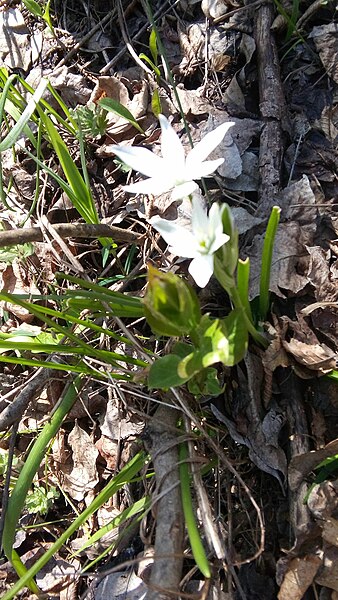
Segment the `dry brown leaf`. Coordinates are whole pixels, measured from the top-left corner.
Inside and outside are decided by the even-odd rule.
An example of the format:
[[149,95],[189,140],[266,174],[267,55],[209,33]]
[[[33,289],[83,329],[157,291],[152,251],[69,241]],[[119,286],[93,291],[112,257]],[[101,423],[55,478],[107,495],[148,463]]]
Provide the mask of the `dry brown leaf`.
[[337,547],[333,546],[326,546],[324,549],[323,565],[322,566],[315,578],[315,582],[320,585],[333,589],[338,592],[338,551]]
[[[39,294],[40,292],[33,281],[31,279],[29,274],[25,269],[23,264],[19,261],[16,258],[11,265],[4,265],[5,267],[1,274],[2,280],[1,291],[8,292],[14,294]],[[28,309],[26,309],[18,305],[1,301],[0,306],[16,316],[22,322],[29,323],[34,319],[34,315],[31,314]]]
[[105,460],[107,464],[107,468],[111,469],[113,471],[116,469],[117,465],[118,448],[118,444],[116,440],[112,440],[107,437],[103,435],[96,441],[95,445],[101,457]]
[[332,441],[322,449],[294,456],[291,460],[289,466],[289,484],[291,491],[296,490],[306,476],[320,463],[328,457],[338,454],[338,439]]
[[135,414],[129,414],[125,416],[115,405],[113,401],[109,401],[107,404],[107,408],[103,422],[101,426],[101,433],[108,438],[112,440],[118,440],[136,436],[140,434],[144,426],[144,422],[140,417]]
[[282,340],[283,347],[300,363],[309,369],[319,371],[323,373],[326,373],[336,368],[337,355],[328,347],[324,344],[307,344],[294,338],[287,342],[286,340]]
[[202,0],[201,7],[204,14],[207,18],[214,19],[220,17],[224,15],[228,12],[229,8],[230,2],[226,2],[226,0]]
[[65,588],[79,578],[81,564],[78,559],[72,559],[72,562],[68,562],[62,559],[53,557],[45,566],[40,569],[36,577],[36,580],[39,587],[43,592],[48,592],[53,595],[58,594]]
[[323,539],[329,544],[333,546],[337,546],[338,548],[338,520],[331,517],[329,518],[325,519],[323,526]]
[[323,65],[326,70],[328,75],[338,84],[338,24],[334,22],[328,24],[314,27],[308,37],[313,39]]
[[1,64],[5,65],[11,69],[19,69],[27,72],[33,60],[36,60],[41,50],[42,42],[42,34],[36,28],[34,36],[29,36],[29,30],[26,25],[22,14],[18,8],[8,8],[0,13],[0,52]]
[[313,517],[321,521],[321,522],[331,517],[338,509],[338,480],[334,481],[325,481],[314,486],[311,490],[307,501],[307,505]]
[[188,114],[197,115],[204,114],[208,113],[211,109],[211,105],[205,97],[203,88],[198,88],[195,90],[188,90],[183,87],[183,83],[177,86],[177,93],[179,97],[182,107],[182,109],[185,115],[190,115]]
[[70,495],[73,499],[80,501],[84,499],[88,492],[95,487],[99,480],[97,472],[96,463],[98,452],[89,435],[76,423],[68,437],[68,443],[72,449],[72,465],[59,465],[64,473],[64,478],[62,486]]
[[[308,284],[308,279],[306,275],[301,273],[306,273],[309,262],[309,258],[305,249],[305,245],[311,243],[313,238],[313,234],[296,222],[290,222],[288,223],[281,223],[278,228],[275,242],[270,281],[270,290],[280,297],[299,294]],[[250,295],[251,300],[259,294],[259,286],[261,271],[261,261],[262,251],[265,234],[256,235],[252,244],[246,251],[250,257],[251,271]]]
[[[113,99],[129,110],[136,120],[145,115],[148,105],[148,83],[143,79],[137,82],[133,82],[132,89],[134,98],[130,99],[128,88],[119,78],[111,76],[102,77],[98,77],[98,81],[90,97],[89,103],[97,103],[99,99],[104,98]],[[114,113],[108,111],[107,118],[108,122],[107,133],[114,136],[114,142],[119,141],[116,137],[132,129],[132,125],[127,119],[120,117]]]
[[322,562],[318,556],[314,555],[308,555],[301,558],[295,558],[289,563],[288,568],[280,588],[278,595],[278,600],[301,600],[309,586],[311,585]]
[[93,600],[105,600],[109,598],[117,600],[128,598],[128,600],[143,600],[148,590],[148,586],[132,571],[130,572],[118,572],[110,574],[103,578],[99,584],[95,589],[93,596]]
[[338,296],[338,281],[330,278],[330,274],[331,250],[326,251],[322,248],[318,246],[311,246],[306,248],[310,256],[310,262],[307,276],[315,291],[315,297],[318,302],[323,301],[328,302],[337,300]]

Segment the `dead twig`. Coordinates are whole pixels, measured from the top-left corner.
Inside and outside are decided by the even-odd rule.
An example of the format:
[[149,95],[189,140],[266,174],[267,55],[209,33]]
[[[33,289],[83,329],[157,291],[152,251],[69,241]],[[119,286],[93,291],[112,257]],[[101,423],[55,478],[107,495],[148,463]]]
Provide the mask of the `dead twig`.
[[[13,401],[4,408],[0,414],[0,431],[5,431],[16,422],[21,419],[30,402],[35,396],[46,384],[52,377],[56,377],[55,372],[53,369],[41,367],[34,373],[25,386]],[[53,360],[57,361],[58,360],[55,356]]]
[[[145,237],[143,235],[127,230],[105,224],[60,223],[53,225],[53,228],[62,239],[69,238],[89,238],[96,239],[100,237],[112,238],[116,241],[128,243],[139,242]],[[0,248],[8,246],[20,245],[30,242],[39,242],[44,241],[44,235],[42,227],[36,226],[36,227],[21,229],[13,229],[0,232]]]
[[[165,405],[160,405],[146,431],[146,448],[152,456],[156,477],[157,484],[156,493],[159,497],[155,498],[156,526],[155,548],[154,563],[151,570],[149,585],[149,590],[146,595],[146,600],[172,600],[176,591],[178,598],[183,562],[183,546],[184,526],[180,487],[178,484],[179,480],[177,437],[175,430],[178,415],[176,410]],[[166,558],[160,558],[163,554]]]
[[256,215],[266,216],[270,211],[275,201],[274,199],[280,188],[280,179],[284,146],[283,135],[283,130],[287,129],[285,100],[280,75],[278,52],[276,44],[271,28],[273,17],[273,5],[261,5],[255,13],[255,39],[257,50],[258,78],[259,90],[259,107],[263,122],[263,126],[260,139],[259,161],[260,177],[259,193],[260,201]]

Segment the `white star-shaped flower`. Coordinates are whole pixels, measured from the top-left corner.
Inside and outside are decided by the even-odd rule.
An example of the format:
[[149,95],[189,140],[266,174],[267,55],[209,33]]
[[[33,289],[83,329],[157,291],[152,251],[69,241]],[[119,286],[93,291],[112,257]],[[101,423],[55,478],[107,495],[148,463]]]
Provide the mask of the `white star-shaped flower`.
[[158,115],[162,131],[161,146],[162,158],[145,148],[115,146],[111,147],[115,153],[126,165],[148,177],[148,179],[123,187],[127,192],[156,195],[172,191],[171,197],[173,201],[181,199],[193,193],[198,187],[195,181],[210,175],[224,162],[223,158],[209,161],[205,160],[214,149],[220,144],[230,127],[234,125],[234,121],[222,124],[210,132],[185,155],[185,151],[178,136],[164,115]]
[[223,232],[222,216],[224,208],[216,203],[212,205],[208,215],[202,196],[198,193],[194,193],[192,199],[191,230],[185,228],[172,222],[156,216],[150,219],[150,223],[161,235],[166,242],[170,245],[169,250],[172,254],[180,257],[193,259],[190,264],[188,270],[199,287],[204,288],[209,281],[213,273],[214,265],[214,253],[230,239],[228,235]]

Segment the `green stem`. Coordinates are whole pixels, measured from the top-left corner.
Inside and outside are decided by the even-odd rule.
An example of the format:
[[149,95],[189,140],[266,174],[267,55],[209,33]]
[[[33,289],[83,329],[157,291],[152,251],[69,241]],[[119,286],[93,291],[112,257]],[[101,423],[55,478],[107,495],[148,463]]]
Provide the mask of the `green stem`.
[[243,315],[243,318],[246,324],[248,331],[254,340],[259,344],[265,348],[267,348],[269,344],[265,337],[257,331],[254,325],[248,315],[243,305],[238,291],[235,286],[227,290],[227,291],[234,305],[234,307],[241,310]]
[[179,449],[181,491],[184,516],[193,555],[196,563],[202,574],[208,579],[211,577],[211,573],[210,568],[202,542],[196,521],[192,500],[190,486],[190,474],[188,465],[186,461],[189,458],[186,444],[180,444]]

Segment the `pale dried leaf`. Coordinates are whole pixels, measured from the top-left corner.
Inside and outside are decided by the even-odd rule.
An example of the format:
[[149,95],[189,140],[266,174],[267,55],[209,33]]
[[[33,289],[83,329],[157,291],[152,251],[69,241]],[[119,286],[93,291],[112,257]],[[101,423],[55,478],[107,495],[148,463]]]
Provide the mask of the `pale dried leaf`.
[[204,14],[207,18],[216,19],[214,18],[220,17],[224,15],[228,12],[228,3],[224,0],[202,0],[201,7]]
[[296,490],[303,480],[314,468],[316,466],[328,457],[338,454],[338,438],[325,446],[325,448],[319,450],[301,454],[293,457],[289,465],[289,484],[291,491]]
[[[226,425],[232,438],[238,443],[248,446],[250,458],[258,468],[274,476],[280,483],[283,488],[284,483],[281,477],[283,474],[283,479],[286,477],[287,467],[286,457],[283,451],[278,445],[278,435],[284,421],[283,419],[276,418],[276,414],[274,410],[271,418],[266,415],[266,423],[254,422],[249,422],[245,433],[240,432],[237,428],[235,423],[229,419],[211,403],[211,409],[215,417]],[[272,440],[268,439],[271,434]]]
[[338,24],[334,22],[325,25],[317,26],[312,29],[312,31],[308,37],[313,39],[323,65],[328,75],[338,84],[338,62],[337,58],[338,52]]
[[115,406],[113,401],[109,401],[107,404],[107,408],[101,428],[101,431],[103,435],[112,440],[116,440],[125,439],[131,436],[134,437],[140,434],[144,426],[144,421],[138,416],[134,414],[123,415],[119,409]]
[[324,520],[323,527],[323,533],[322,531],[323,538],[328,544],[338,547],[338,520],[332,517]]
[[89,435],[76,423],[68,438],[68,442],[72,449],[72,465],[68,471],[64,476],[63,487],[70,495],[74,499],[79,501],[84,499],[88,492],[94,488],[99,481],[97,472],[96,463],[98,452]]
[[284,349],[288,352],[300,363],[310,369],[325,373],[336,368],[337,355],[328,347],[324,344],[306,344],[306,343],[293,338],[288,343],[285,339],[282,342]]
[[239,235],[246,233],[263,222],[264,219],[256,217],[251,214],[245,209],[242,207],[234,207],[230,210],[235,221],[238,231]]
[[321,559],[315,555],[308,555],[301,558],[295,558],[289,563],[288,568],[278,594],[278,600],[302,600],[303,597],[306,591],[312,583],[321,564]]
[[[312,242],[313,236],[311,232],[296,222],[290,222],[286,223],[281,223],[278,228],[275,241],[270,281],[270,290],[280,297],[284,297],[287,295],[297,295],[305,288],[308,283],[308,277],[302,274],[307,268],[309,260],[305,250],[305,245]],[[255,237],[251,246],[247,249],[247,253],[250,257],[251,270],[250,277],[250,298],[252,299],[259,295],[259,287],[261,271],[261,261],[262,251],[265,234],[260,234]]]
[[26,25],[22,14],[18,8],[10,8],[5,11],[0,11],[0,52],[1,62],[11,69],[18,68],[27,71],[31,63],[31,49],[29,31]]
[[337,511],[338,485],[338,480],[334,481],[325,481],[314,486],[311,490],[307,501],[307,505],[313,517],[325,522],[325,520],[331,517],[331,515]]
[[[235,136],[237,137],[237,124],[230,128],[217,148],[209,155],[208,160],[213,160],[221,158],[224,158],[224,161],[216,171],[222,176],[231,179],[236,179],[242,172],[242,162],[239,150],[234,140]],[[222,118],[220,114],[210,115],[207,122],[201,130],[201,138],[221,124],[230,120],[228,117],[227,119],[224,112]]]
[[79,576],[81,564],[77,559],[73,559],[72,563],[66,561],[62,559],[57,559],[53,557],[45,566],[40,569],[36,577],[36,580],[39,587],[43,592],[47,592],[55,594],[59,592],[64,588],[74,582]]
[[184,114],[187,115],[191,114],[196,115],[205,114],[209,112],[211,108],[211,106],[207,99],[203,95],[204,91],[203,88],[198,88],[195,90],[188,90],[183,87],[183,85],[178,85],[176,90],[180,100]]
[[114,573],[104,577],[95,590],[93,596],[94,600],[143,600],[147,592],[148,588],[144,582],[132,571],[127,571],[122,573]]
[[324,550],[323,565],[319,572],[315,578],[315,582],[320,585],[333,589],[338,593],[338,551],[337,547],[333,546],[326,546]]

